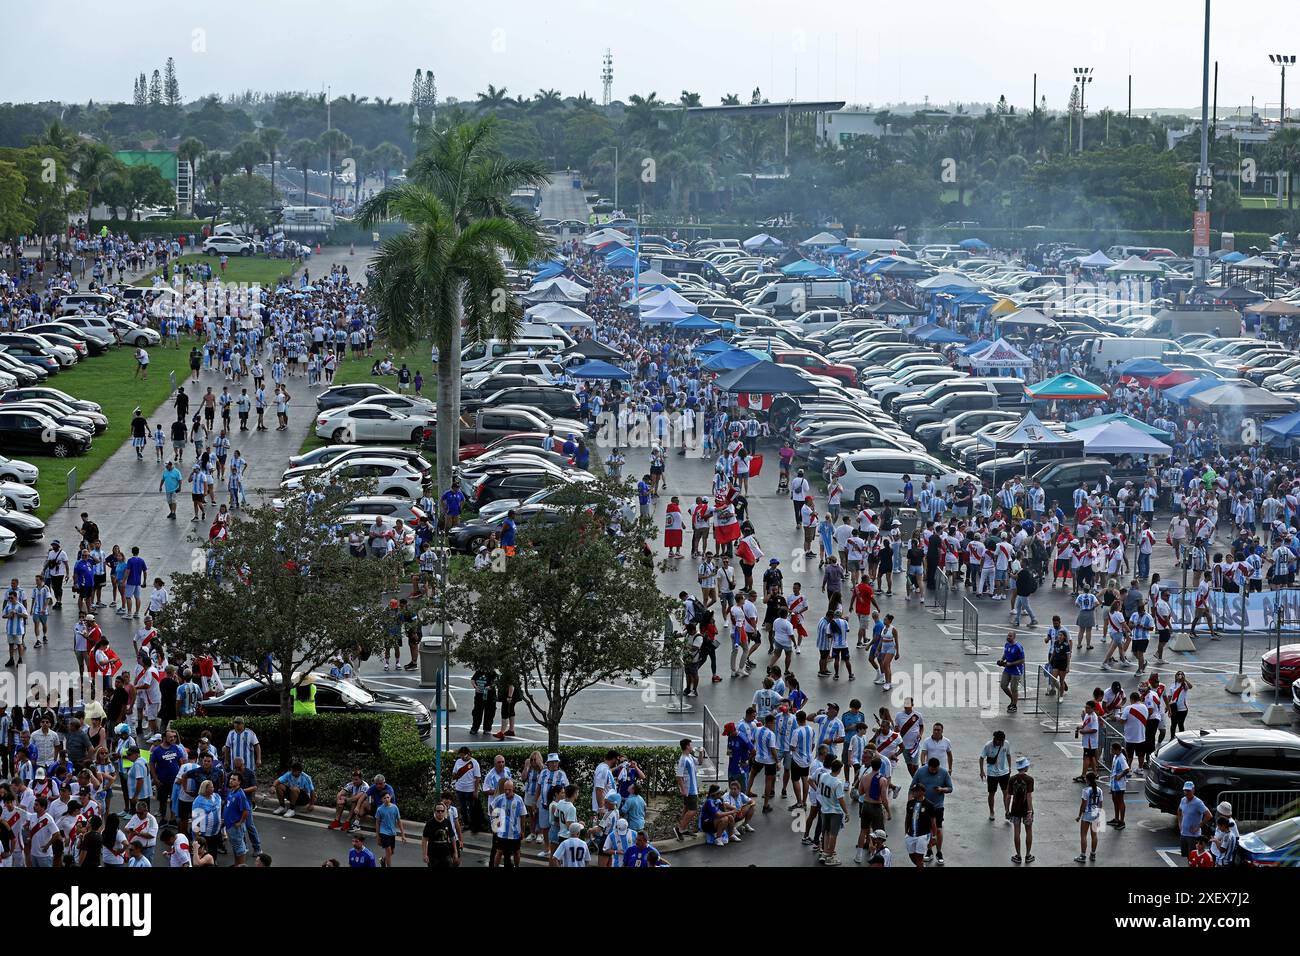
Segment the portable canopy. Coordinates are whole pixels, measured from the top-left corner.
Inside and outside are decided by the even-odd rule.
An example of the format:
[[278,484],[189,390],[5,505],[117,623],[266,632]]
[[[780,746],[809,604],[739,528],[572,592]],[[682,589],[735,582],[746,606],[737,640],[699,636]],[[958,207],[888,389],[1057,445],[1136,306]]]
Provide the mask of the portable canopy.
[[841,239],[830,232],[823,231],[803,241],[800,245],[807,247],[827,247],[841,244]]
[[548,324],[568,328],[594,328],[596,324],[594,318],[574,307],[557,303],[543,303],[543,307],[535,307],[528,310],[527,315],[538,319]]
[[[655,286],[662,286],[666,288],[676,289],[679,285],[662,272],[654,269],[642,271],[639,275],[638,280],[640,287]],[[626,283],[626,285],[632,285],[631,281]]]
[[987,349],[994,343],[985,339],[981,339],[964,346],[959,349],[960,353],[968,357],[974,355]]
[[665,303],[670,303],[688,312],[696,312],[696,304],[670,287],[662,289],[649,289],[641,293],[636,299],[632,300],[630,304],[636,305],[643,309],[652,308]]
[[580,365],[569,368],[567,373],[574,378],[609,380],[626,380],[632,378],[631,373],[621,368],[599,359],[592,359]]
[[1292,317],[1300,314],[1300,305],[1280,299],[1276,299],[1261,303],[1247,306],[1243,311],[1258,315],[1287,316]]
[[623,355],[617,350],[610,346],[593,339],[586,339],[577,343],[561,354],[565,356],[579,356],[589,359],[622,359]]
[[730,347],[709,357],[700,364],[703,369],[714,372],[730,371],[748,366],[758,362],[766,360],[766,356],[757,352]]
[[533,284],[540,283],[552,278],[563,275],[566,271],[566,267],[562,264],[558,263],[548,263],[540,268],[533,277]]
[[978,238],[969,238],[961,241],[958,244],[961,249],[970,251],[981,250],[986,250],[990,248],[989,244]]
[[556,277],[539,284],[535,285],[524,293],[523,298],[532,304],[549,302],[556,303],[566,303],[585,302],[589,291],[577,283],[562,277]]
[[916,287],[921,290],[932,291],[944,289],[958,289],[968,291],[978,291],[978,284],[968,276],[963,273],[952,271],[941,271],[917,283]]
[[931,344],[964,344],[969,342],[969,338],[943,326],[935,325],[929,325],[913,335],[917,340]]
[[817,386],[807,380],[791,367],[766,361],[759,361],[719,376],[715,383],[720,390],[731,393],[745,393],[759,395],[788,394],[793,395],[814,394],[818,392]]
[[1191,374],[1193,370],[1178,368],[1152,380],[1151,384],[1161,389],[1168,389],[1196,379],[1198,376]]
[[1214,292],[1213,297],[1217,301],[1230,303],[1239,307],[1244,303],[1253,303],[1265,299],[1264,294],[1238,285],[1234,285]]
[[1265,439],[1269,444],[1287,444],[1300,440],[1300,412],[1295,412],[1276,419],[1263,423],[1260,430],[1264,433]]
[[784,243],[780,240],[766,233],[761,233],[747,239],[742,242],[742,247],[749,251],[765,251],[770,250],[774,251],[784,248]]
[[1000,437],[978,436],[981,445],[998,449],[1017,450],[1048,445],[1057,446],[1073,445],[1082,447],[1080,440],[1074,437],[1064,436],[1053,430],[1046,427],[1037,416],[1030,412],[1014,429]]
[[818,278],[837,277],[837,272],[810,260],[803,259],[782,267],[780,271],[786,276],[798,276]]
[[1083,441],[1084,450],[1090,454],[1156,454],[1161,455],[1168,454],[1172,451],[1171,447],[1153,436],[1122,421],[1113,421],[1072,432],[1075,436]]
[[673,329],[685,331],[722,331],[723,325],[702,315],[694,314],[688,316],[673,323]]
[[[1102,388],[1078,376],[1068,373],[1063,373],[1045,381],[1027,387],[1026,392],[1033,400],[1074,400],[1078,399],[1091,400],[1107,398],[1107,392]],[[971,359],[977,364],[977,359]]]
[[1180,404],[1186,404],[1195,393],[1217,387],[1225,382],[1222,378],[1212,373],[1208,373],[1181,384],[1168,388],[1165,392],[1165,398]]
[[581,240],[584,245],[591,247],[597,247],[613,242],[625,245],[630,245],[632,241],[626,234],[611,228],[603,228],[587,235]]
[[627,247],[621,246],[604,257],[604,264],[611,269],[631,269],[636,267],[638,259],[634,251]]
[[1037,329],[1054,329],[1059,327],[1055,321],[1036,309],[1028,308],[1022,308],[1013,313],[999,316],[997,320],[1000,327],[1009,326]]
[[969,356],[972,365],[984,368],[1024,368],[1032,366],[1032,360],[1005,339],[999,338],[983,351]]
[[1111,266],[1106,269],[1107,273],[1118,275],[1124,274],[1137,275],[1163,275],[1165,271],[1164,266],[1158,263],[1144,260],[1136,256],[1131,256],[1126,259]]
[[1296,401],[1245,382],[1229,382],[1197,392],[1190,397],[1191,404],[1209,410],[1221,411],[1232,409],[1245,414],[1282,414],[1296,410]]
[[1235,250],[1222,256],[1218,261],[1221,263],[1235,264],[1243,261],[1248,258],[1244,253]]
[[650,309],[642,308],[640,312],[640,320],[644,323],[651,324],[674,323],[687,317],[691,314],[670,302],[666,302]]
[[1172,372],[1171,368],[1156,360],[1148,358],[1136,358],[1125,363],[1119,370],[1121,375],[1150,379],[1155,379]]
[[697,355],[702,355],[709,356],[734,349],[734,347],[720,339],[713,339],[699,346],[694,350]]
[[904,259],[888,263],[880,268],[876,273],[903,278],[919,278],[923,276],[932,276],[932,270],[917,263]]
[[1020,306],[1010,298],[1003,298],[989,309],[989,315],[996,317],[1013,313],[1020,310]]
[[1169,440],[1173,436],[1168,432],[1157,428],[1133,417],[1120,412],[1097,415],[1066,424],[1067,431],[1082,431],[1113,422],[1121,422],[1144,433],[1163,441]]
[[870,307],[866,311],[874,315],[919,315],[926,314],[926,310],[902,301],[893,299],[886,299],[875,305]]
[[1239,261],[1234,264],[1234,270],[1252,270],[1275,271],[1279,268],[1276,264],[1260,256],[1253,256]]
[[842,244],[836,244],[836,245],[825,247],[822,251],[829,255],[842,256],[848,255],[854,252],[852,248]]
[[1116,262],[1100,250],[1099,250],[1085,257],[1081,257],[1076,260],[1079,266],[1085,268],[1108,268]]

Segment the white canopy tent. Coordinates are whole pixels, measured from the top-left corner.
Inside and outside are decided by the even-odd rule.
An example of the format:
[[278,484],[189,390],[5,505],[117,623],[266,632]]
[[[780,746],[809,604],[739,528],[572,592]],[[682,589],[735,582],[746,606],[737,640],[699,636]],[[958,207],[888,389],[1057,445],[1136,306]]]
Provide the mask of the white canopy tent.
[[643,292],[629,303],[645,309],[651,309],[665,303],[670,303],[689,312],[697,311],[696,304],[670,287],[661,289],[650,289]]
[[571,306],[558,303],[544,303],[529,309],[525,312],[526,317],[551,325],[569,328],[594,328],[596,324],[593,318],[580,310]]
[[972,366],[983,368],[1026,368],[1033,366],[1033,361],[1027,356],[1004,338],[998,338],[986,348],[968,357]]
[[977,283],[964,273],[953,271],[940,271],[934,275],[916,283],[916,288],[926,290],[948,288],[960,288],[971,291],[976,291],[979,287]]
[[1073,437],[1083,441],[1085,452],[1092,454],[1150,454],[1165,455],[1172,451],[1171,447],[1153,436],[1137,429],[1121,421],[1112,421],[1106,423],[1073,432]]
[[827,247],[841,244],[842,240],[838,237],[831,233],[823,231],[803,241],[800,245],[806,247]]
[[615,229],[609,228],[603,228],[587,235],[581,240],[584,245],[593,247],[615,242],[627,246],[632,245],[632,240],[625,234]]
[[670,302],[665,302],[651,309],[641,308],[640,313],[640,320],[644,323],[658,324],[675,322],[695,314],[686,311]]
[[1163,275],[1166,270],[1161,264],[1144,260],[1136,256],[1131,256],[1126,259],[1107,268],[1107,273],[1121,274]]
[[524,293],[524,298],[540,293],[549,288],[553,287],[558,288],[565,295],[566,299],[573,301],[585,301],[589,293],[587,288],[576,282],[561,276],[546,280],[531,287]]

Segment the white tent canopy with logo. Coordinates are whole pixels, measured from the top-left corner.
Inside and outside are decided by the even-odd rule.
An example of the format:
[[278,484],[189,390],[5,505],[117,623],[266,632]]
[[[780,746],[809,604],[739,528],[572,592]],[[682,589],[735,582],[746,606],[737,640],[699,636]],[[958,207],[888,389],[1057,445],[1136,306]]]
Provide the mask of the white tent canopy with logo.
[[576,308],[559,303],[543,303],[527,309],[525,316],[550,325],[568,328],[594,328],[596,323],[592,317]]
[[1005,435],[994,437],[983,435],[979,436],[979,441],[982,445],[999,449],[1022,449],[1047,445],[1081,445],[1078,435],[1065,436],[1045,426],[1037,416],[1030,412],[1017,426]]
[[1027,368],[1033,366],[1033,361],[1027,356],[1004,338],[999,338],[986,348],[968,357],[972,366],[983,368]]

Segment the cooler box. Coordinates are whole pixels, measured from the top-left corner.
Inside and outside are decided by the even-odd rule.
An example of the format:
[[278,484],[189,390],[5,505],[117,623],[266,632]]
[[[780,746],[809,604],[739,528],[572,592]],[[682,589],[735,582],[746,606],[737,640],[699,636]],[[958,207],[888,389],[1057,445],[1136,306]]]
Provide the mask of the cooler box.
[[756,478],[760,476],[763,463],[763,456],[756,454],[751,457],[749,465],[749,478]]

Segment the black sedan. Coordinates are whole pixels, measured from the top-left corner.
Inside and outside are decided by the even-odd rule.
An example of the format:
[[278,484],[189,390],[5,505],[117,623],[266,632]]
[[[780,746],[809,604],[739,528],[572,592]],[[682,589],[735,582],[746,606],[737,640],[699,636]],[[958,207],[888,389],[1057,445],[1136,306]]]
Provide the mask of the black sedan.
[[[318,713],[391,713],[412,716],[422,739],[432,735],[432,721],[429,710],[420,702],[410,697],[372,690],[358,679],[350,681],[336,679],[321,673],[312,673],[316,688],[315,705]],[[229,719],[235,716],[278,715],[280,710],[280,686],[276,683],[249,678],[235,684],[219,696],[202,702],[198,710],[199,715]]]
[[30,544],[38,542],[43,538],[46,526],[44,522],[32,515],[18,511],[0,507],[0,526],[14,533],[17,537],[19,544]]
[[384,394],[393,394],[392,389],[377,383],[362,382],[358,383],[334,386],[327,389],[318,396],[317,401],[318,411],[326,411],[333,408],[348,406],[364,402],[369,397]]
[[81,429],[58,424],[48,416],[28,411],[12,411],[0,407],[0,452],[24,454],[32,453],[64,458],[85,453],[91,448],[92,438],[90,433]]

